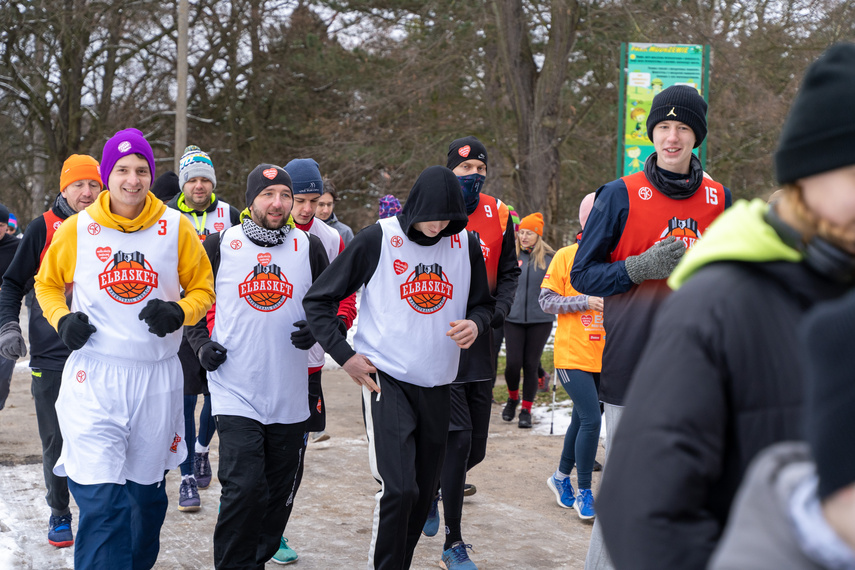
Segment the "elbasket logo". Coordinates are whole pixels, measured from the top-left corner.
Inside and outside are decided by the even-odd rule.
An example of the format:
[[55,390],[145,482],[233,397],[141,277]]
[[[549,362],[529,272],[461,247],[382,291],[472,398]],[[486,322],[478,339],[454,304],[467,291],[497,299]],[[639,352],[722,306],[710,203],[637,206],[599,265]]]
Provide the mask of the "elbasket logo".
[[424,265],[419,263],[413,272],[408,276],[407,281],[400,286],[401,299],[406,300],[415,311],[422,314],[431,314],[441,310],[447,299],[453,298],[453,285],[448,281],[439,264]]
[[244,281],[239,284],[239,296],[245,299],[250,306],[258,311],[267,312],[275,311],[285,303],[287,299],[293,298],[293,286],[282,276],[280,267],[274,264],[266,265],[258,263]]
[[139,252],[125,253],[119,250],[105,269],[99,276],[99,283],[100,289],[105,290],[111,298],[123,304],[135,304],[146,298],[154,288],[158,288],[158,274],[146,260],[144,254]]

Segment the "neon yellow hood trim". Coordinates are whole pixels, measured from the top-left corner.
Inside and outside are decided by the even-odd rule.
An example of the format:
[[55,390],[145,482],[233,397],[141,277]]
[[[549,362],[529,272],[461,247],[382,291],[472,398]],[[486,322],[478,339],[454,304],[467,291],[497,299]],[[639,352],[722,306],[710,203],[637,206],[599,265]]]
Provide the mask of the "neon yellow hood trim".
[[682,286],[694,273],[704,266],[719,261],[742,261],[755,263],[777,261],[799,262],[803,254],[783,243],[773,228],[765,222],[764,215],[770,206],[761,199],[755,199],[750,202],[742,200],[736,202],[713,222],[702,237],[686,254],[668,279],[668,285],[675,290]]

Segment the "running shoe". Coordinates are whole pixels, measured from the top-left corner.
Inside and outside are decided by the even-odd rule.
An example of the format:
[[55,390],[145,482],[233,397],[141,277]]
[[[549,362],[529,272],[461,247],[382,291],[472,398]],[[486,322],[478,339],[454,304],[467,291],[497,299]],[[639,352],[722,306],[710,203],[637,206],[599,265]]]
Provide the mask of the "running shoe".
[[208,451],[203,453],[195,453],[194,458],[194,477],[195,475],[197,489],[204,489],[208,488],[212,479],[212,471],[209,459],[209,455]]
[[438,503],[440,499],[439,493],[435,498],[433,502],[426,521],[423,527],[423,533],[425,536],[432,537],[436,535],[438,531],[440,523],[438,509]]
[[518,427],[526,429],[532,428],[532,419],[531,412],[523,408],[520,410],[518,423]]
[[312,442],[317,443],[325,441],[330,439],[330,435],[323,430],[316,432],[311,432],[311,438]]
[[178,510],[184,512],[194,512],[199,510],[201,506],[200,496],[198,492],[196,480],[193,476],[182,477],[182,479],[179,490],[179,501]]
[[477,489],[475,485],[466,483],[464,486],[464,496],[471,496],[477,493]]
[[73,533],[71,528],[72,514],[70,513],[59,516],[50,516],[49,523],[48,542],[55,547],[62,548],[74,545]]
[[516,414],[516,408],[519,403],[519,400],[511,399],[509,398],[502,412],[502,418],[504,421],[511,422],[515,418]]
[[594,503],[594,498],[591,489],[579,489],[579,493],[576,499],[574,506],[581,519],[586,520],[593,519],[595,516]]
[[284,536],[280,538],[280,546],[278,550],[271,559],[271,561],[277,564],[284,565],[291,564],[297,561],[299,557],[297,553],[287,544],[288,540]]
[[571,484],[570,477],[567,477],[562,480],[556,479],[554,472],[547,481],[547,485],[553,492],[555,494],[558,505],[563,508],[573,508],[575,500],[574,490]]
[[465,549],[472,549],[471,545],[464,544],[462,541],[454,542],[451,547],[443,552],[442,557],[442,561],[443,567],[447,570],[477,570],[477,567],[470,559]]

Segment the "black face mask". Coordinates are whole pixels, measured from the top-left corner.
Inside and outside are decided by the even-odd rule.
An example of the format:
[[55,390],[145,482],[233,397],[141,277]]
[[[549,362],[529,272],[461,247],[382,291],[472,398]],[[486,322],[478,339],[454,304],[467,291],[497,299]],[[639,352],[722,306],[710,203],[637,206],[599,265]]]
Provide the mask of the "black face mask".
[[462,191],[467,214],[472,214],[477,207],[480,196],[480,191],[487,177],[483,175],[477,173],[464,176],[458,176]]

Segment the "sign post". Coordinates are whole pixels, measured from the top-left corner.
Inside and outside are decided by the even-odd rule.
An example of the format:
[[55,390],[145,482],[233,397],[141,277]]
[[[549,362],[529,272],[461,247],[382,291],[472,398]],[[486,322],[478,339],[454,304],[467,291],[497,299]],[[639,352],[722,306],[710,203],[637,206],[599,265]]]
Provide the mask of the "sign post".
[[[616,165],[618,178],[643,170],[645,159],[654,152],[653,142],[647,137],[646,122],[653,98],[664,89],[673,85],[689,85],[697,89],[708,102],[709,78],[709,46],[676,44],[624,43],[621,47],[621,75],[619,89],[619,110]],[[706,157],[706,140],[696,151],[703,165]]]

